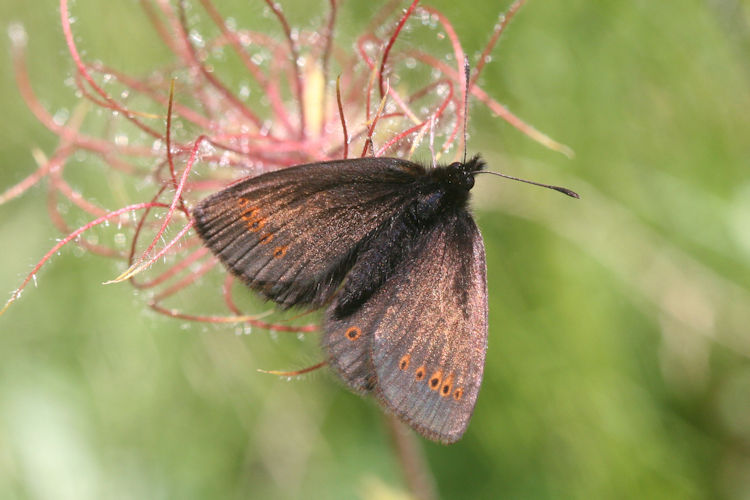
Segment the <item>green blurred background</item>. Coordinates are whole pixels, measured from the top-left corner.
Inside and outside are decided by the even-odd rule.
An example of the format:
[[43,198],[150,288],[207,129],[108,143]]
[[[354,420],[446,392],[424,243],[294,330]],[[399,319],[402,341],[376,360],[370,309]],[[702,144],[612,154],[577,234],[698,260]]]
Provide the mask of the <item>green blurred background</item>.
[[[582,193],[582,201],[492,178],[483,178],[475,192],[476,215],[486,241],[491,325],[484,383],[471,425],[462,441],[449,447],[421,441],[442,498],[584,499],[599,498],[701,498],[750,499],[750,16],[750,2],[734,0],[634,1],[536,0],[527,5],[507,31],[483,77],[485,88],[514,112],[576,151],[573,161],[546,150],[476,106],[471,125],[470,149],[483,152],[495,170],[570,187]],[[0,498],[402,498],[407,492],[378,406],[347,392],[324,371],[289,383],[255,371],[310,365],[319,358],[316,339],[255,333],[238,337],[231,327],[204,329],[150,313],[128,285],[102,287],[119,269],[111,261],[68,249],[46,266],[39,279],[0,320]],[[147,24],[137,1],[78,0],[73,7],[76,34],[89,59],[99,59],[137,75],[164,64],[170,57]],[[72,106],[71,67],[62,39],[56,0],[0,1],[0,22],[22,21],[29,35],[30,72],[35,90],[51,111]],[[44,189],[39,187],[0,208],[0,292],[8,294],[59,236],[46,215]],[[14,87],[7,36],[0,56],[0,191],[33,172],[32,147],[50,153],[58,141],[27,110]],[[479,50],[505,2],[424,0],[451,18],[469,54]],[[216,4],[240,26],[258,12],[260,0],[225,0]],[[373,9],[353,0],[342,8],[341,26],[361,25]],[[289,1],[283,3],[295,22],[305,23],[314,9]]]

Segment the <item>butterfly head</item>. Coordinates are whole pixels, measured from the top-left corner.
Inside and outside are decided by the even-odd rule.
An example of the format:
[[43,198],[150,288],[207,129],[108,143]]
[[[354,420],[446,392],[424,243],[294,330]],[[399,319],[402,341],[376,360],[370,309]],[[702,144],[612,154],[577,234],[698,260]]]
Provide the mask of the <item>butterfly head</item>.
[[479,155],[476,155],[465,162],[455,162],[445,167],[446,180],[450,185],[456,189],[468,192],[474,185],[474,174],[483,170],[486,165],[484,161]]

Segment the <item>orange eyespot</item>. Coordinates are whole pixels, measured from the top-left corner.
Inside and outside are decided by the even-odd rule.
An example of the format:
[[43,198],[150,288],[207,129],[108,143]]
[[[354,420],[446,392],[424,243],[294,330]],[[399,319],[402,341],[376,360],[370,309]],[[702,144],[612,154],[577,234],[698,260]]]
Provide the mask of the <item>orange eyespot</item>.
[[416,370],[415,375],[415,380],[420,381],[424,379],[426,373],[426,369],[424,365],[422,365]]
[[274,236],[272,233],[267,233],[260,237],[259,243],[263,245],[270,243],[273,240]]
[[410,360],[410,355],[406,353],[401,359],[399,363],[399,366],[400,370],[404,371],[408,368]]
[[462,388],[458,388],[454,391],[453,396],[454,400],[456,400],[457,401],[461,399],[463,395],[463,390]]
[[244,207],[240,207],[245,210],[242,215],[241,218],[245,221],[252,221],[256,219],[258,215],[259,209],[259,208],[254,206],[248,208]]
[[434,373],[430,379],[429,383],[430,389],[434,390],[438,390],[439,387],[442,379],[442,371],[439,370]]
[[280,258],[284,256],[286,254],[287,250],[287,246],[279,246],[274,249],[273,256],[275,258]]
[[442,388],[440,390],[440,394],[442,397],[446,397],[450,395],[454,376],[452,372],[443,382]]
[[350,327],[346,332],[345,334],[347,338],[351,341],[357,340],[361,335],[361,330],[357,327]]
[[266,223],[266,219],[264,218],[259,218],[261,219],[256,219],[249,222],[248,221],[247,227],[249,231],[253,232],[257,232],[264,227]]

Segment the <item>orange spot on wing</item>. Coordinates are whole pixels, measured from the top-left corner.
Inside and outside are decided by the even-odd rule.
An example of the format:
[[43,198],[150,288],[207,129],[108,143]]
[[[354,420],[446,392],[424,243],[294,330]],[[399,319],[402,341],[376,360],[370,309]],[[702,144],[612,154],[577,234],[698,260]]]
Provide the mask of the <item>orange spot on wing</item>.
[[404,371],[408,368],[410,360],[410,354],[405,354],[401,359],[399,363],[399,366],[400,370]]
[[457,388],[454,392],[453,394],[453,398],[457,401],[461,399],[463,395],[463,390],[462,388]]
[[345,334],[347,338],[351,341],[357,340],[361,335],[361,330],[357,327],[350,327],[346,332]]
[[279,246],[274,249],[273,256],[275,258],[281,258],[286,254],[287,250],[287,246]]
[[260,237],[259,243],[263,245],[270,243],[273,240],[274,236],[272,233],[266,233]]
[[442,372],[443,371],[439,370],[435,372],[434,372],[430,379],[429,383],[430,389],[434,390],[438,390],[439,386],[440,388],[440,383],[442,379]]
[[252,232],[257,232],[261,230],[265,225],[266,223],[266,219],[264,218],[258,218],[260,219],[255,219],[251,221],[248,221],[247,226],[248,230]]
[[243,211],[241,218],[246,221],[251,221],[255,220],[258,216],[259,212],[259,208],[255,206],[250,207],[246,207],[241,205],[240,207]]
[[424,365],[423,365],[418,368],[417,369],[415,373],[415,378],[418,382],[419,381],[423,380],[426,374],[426,369]]
[[440,390],[440,394],[442,397],[446,397],[450,395],[454,378],[454,373],[451,373],[443,382],[443,384]]

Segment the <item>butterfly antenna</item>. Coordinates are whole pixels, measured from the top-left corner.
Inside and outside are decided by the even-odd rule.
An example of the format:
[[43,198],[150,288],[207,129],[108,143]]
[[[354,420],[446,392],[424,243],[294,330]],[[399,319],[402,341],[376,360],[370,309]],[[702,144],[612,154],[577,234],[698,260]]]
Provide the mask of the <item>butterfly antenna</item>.
[[468,56],[464,56],[464,61],[465,85],[464,92],[463,115],[463,138],[464,146],[463,163],[466,163],[467,153],[467,128],[468,106],[468,99],[470,79],[470,66]]
[[437,161],[434,149],[434,136],[435,138],[434,130],[434,126],[435,118],[433,114],[430,118],[430,126],[429,145],[430,153],[431,151],[432,168],[435,169]]
[[498,172],[488,171],[478,171],[473,174],[490,174],[513,180],[542,187],[554,190],[562,193],[574,198],[579,199],[580,197],[577,193],[567,188],[562,187],[558,186],[545,184],[527,180],[504,174]]
[[267,370],[257,369],[258,372],[263,373],[285,377],[293,377],[308,373],[318,369],[327,364],[327,361],[323,361],[314,365],[303,369],[291,371]]

